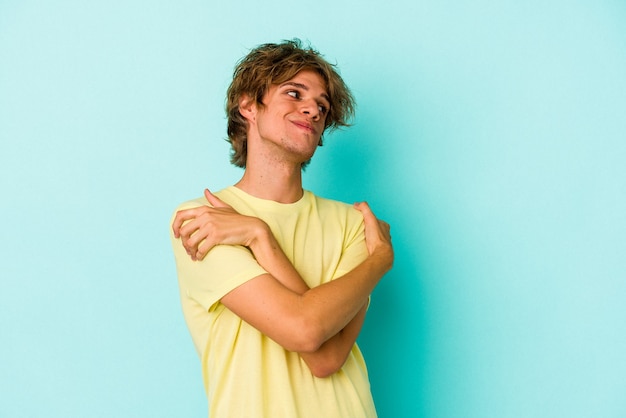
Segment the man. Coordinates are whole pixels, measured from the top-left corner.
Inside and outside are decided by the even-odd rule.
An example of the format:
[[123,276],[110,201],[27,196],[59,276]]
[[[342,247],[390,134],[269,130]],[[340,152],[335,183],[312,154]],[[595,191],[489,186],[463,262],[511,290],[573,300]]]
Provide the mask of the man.
[[251,51],[236,67],[227,102],[229,140],[233,147],[232,163],[246,168],[240,182],[215,194],[205,190],[205,199],[196,199],[180,206],[173,220],[172,239],[178,274],[183,312],[199,355],[212,418],[233,417],[313,417],[336,418],[376,416],[364,360],[355,342],[363,323],[370,294],[394,261],[388,224],[376,219],[366,203],[350,205],[318,197],[302,189],[302,169],[313,156],[325,130],[347,125],[353,110],[353,98],[339,75],[315,50],[302,47],[298,41],[286,41],[279,44],[264,44]]

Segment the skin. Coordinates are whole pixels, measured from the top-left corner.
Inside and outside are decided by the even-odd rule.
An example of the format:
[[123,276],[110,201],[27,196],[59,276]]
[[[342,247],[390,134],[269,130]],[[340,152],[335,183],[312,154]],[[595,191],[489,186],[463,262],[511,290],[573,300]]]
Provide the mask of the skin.
[[[250,249],[259,263],[268,273],[250,280],[224,296],[221,301],[229,309],[288,350],[298,352],[314,374],[319,377],[325,377],[339,370],[345,361],[362,327],[368,298],[380,279],[393,265],[393,251],[388,224],[377,219],[366,202],[354,204],[364,217],[366,242],[369,255],[360,265],[342,277],[317,287],[310,289],[283,253],[267,225],[261,219],[241,215],[206,190],[205,196],[210,205],[178,212],[172,225],[175,237],[180,238],[190,257],[201,261],[211,248],[218,244],[244,245]],[[235,186],[254,196],[283,203],[292,203],[302,198],[301,164],[312,157],[318,145],[329,105],[325,84],[319,75],[310,71],[302,71],[286,83],[271,87],[265,96],[262,107],[245,95],[240,98],[240,112],[248,120],[248,154],[244,176]]]

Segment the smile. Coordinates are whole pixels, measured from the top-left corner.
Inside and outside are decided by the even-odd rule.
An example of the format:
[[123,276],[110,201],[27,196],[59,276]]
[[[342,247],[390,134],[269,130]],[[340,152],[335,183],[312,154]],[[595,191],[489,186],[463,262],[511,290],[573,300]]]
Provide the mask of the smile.
[[307,122],[301,121],[293,121],[291,122],[299,128],[307,131],[311,133],[316,134],[316,130],[314,126],[311,124]]

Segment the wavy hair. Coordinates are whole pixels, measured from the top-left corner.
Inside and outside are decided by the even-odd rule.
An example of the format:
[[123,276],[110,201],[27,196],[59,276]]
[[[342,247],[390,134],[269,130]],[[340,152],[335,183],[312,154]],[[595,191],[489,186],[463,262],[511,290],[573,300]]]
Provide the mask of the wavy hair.
[[[263,107],[263,98],[271,86],[283,83],[291,79],[303,70],[311,70],[317,72],[325,82],[330,102],[329,110],[325,121],[324,132],[342,127],[349,126],[354,114],[356,104],[353,96],[336,69],[336,65],[328,63],[321,54],[310,46],[303,46],[299,39],[263,44],[253,49],[237,63],[233,75],[233,79],[227,91],[226,108],[228,123],[227,128],[228,140],[231,144],[231,163],[239,167],[245,168],[247,156],[247,137],[248,121],[239,113],[239,101],[243,94],[255,99],[258,106]],[[321,136],[319,145],[323,145]]]

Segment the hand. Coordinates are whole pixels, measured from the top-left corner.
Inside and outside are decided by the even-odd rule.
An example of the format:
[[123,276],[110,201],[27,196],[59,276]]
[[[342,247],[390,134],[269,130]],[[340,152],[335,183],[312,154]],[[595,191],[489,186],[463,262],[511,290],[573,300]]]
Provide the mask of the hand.
[[371,256],[376,253],[384,255],[388,259],[390,266],[393,261],[393,249],[391,241],[390,225],[384,221],[377,219],[366,202],[361,202],[354,205],[363,215],[365,227],[365,233],[366,243],[369,255]]
[[221,244],[249,246],[256,236],[260,228],[267,227],[259,218],[241,215],[230,206],[211,193],[207,188],[203,194],[211,206],[202,206],[177,212],[172,225],[174,236],[181,239],[182,244],[193,260],[202,260],[213,246]]

